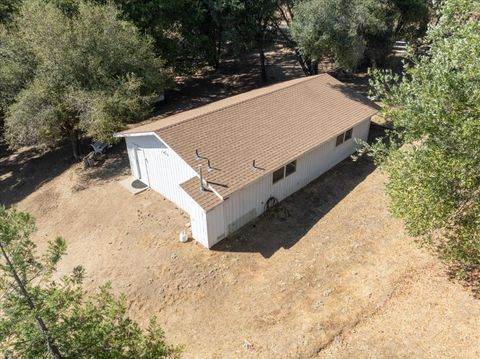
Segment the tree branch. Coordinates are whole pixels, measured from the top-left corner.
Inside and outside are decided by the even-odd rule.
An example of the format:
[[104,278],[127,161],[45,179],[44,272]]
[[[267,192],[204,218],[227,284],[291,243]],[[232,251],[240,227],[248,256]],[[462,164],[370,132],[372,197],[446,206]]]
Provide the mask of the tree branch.
[[[0,243],[0,249],[6,261],[8,267],[13,277],[19,288],[20,293],[26,300],[29,307],[31,311],[36,312],[36,308],[26,288],[21,280],[12,263],[9,257],[6,252],[2,243]],[[39,328],[45,339],[49,351],[53,358],[58,359],[63,359],[63,357],[59,351],[56,345],[52,343],[51,339],[48,333],[48,329],[44,322],[42,318],[35,314],[35,319]]]

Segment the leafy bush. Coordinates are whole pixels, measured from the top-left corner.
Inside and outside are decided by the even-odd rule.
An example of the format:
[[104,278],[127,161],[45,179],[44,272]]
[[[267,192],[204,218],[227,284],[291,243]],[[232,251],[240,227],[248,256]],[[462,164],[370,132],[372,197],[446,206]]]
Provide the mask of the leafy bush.
[[448,0],[443,3],[438,24],[429,30],[425,40],[428,50],[426,55],[415,55],[412,50],[401,77],[385,71],[373,71],[374,94],[384,103],[383,113],[393,124],[389,144],[379,143],[366,148],[371,156],[375,157],[388,178],[386,189],[391,201],[391,209],[394,214],[404,219],[407,229],[412,235],[421,236],[434,245],[453,268],[474,270],[480,267],[480,62],[480,24],[478,16],[480,9],[480,1]]

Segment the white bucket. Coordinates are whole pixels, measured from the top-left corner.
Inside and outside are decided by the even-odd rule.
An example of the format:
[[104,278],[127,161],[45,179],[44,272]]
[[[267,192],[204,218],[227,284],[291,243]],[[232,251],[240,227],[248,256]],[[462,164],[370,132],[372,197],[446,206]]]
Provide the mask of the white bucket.
[[179,235],[179,238],[180,242],[184,243],[188,241],[188,236],[186,232],[187,231],[182,230]]

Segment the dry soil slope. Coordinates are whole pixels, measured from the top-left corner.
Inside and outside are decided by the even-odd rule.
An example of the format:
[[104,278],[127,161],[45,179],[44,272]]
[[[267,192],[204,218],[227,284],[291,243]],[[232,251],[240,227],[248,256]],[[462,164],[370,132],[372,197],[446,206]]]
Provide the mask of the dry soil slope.
[[176,237],[187,221],[181,211],[157,194],[149,191],[133,197],[120,187],[116,177],[108,181],[97,181],[78,191],[79,170],[69,169],[21,201],[17,206],[37,216],[39,231],[34,237],[41,249],[45,247],[46,239],[61,233],[68,240],[69,251],[59,270],[64,274],[78,264],[85,265],[88,275],[86,286],[89,291],[108,280],[113,282],[114,291],[126,293],[131,314],[144,324],[151,315],[157,315],[170,342],[186,344],[185,358],[406,357],[478,357],[480,338],[480,304],[458,285],[447,280],[438,261],[418,248],[404,233],[400,222],[390,217],[382,190],[383,176],[367,164],[347,161],[286,201],[291,217],[285,221],[264,218],[215,250],[210,252],[191,242],[181,245]]

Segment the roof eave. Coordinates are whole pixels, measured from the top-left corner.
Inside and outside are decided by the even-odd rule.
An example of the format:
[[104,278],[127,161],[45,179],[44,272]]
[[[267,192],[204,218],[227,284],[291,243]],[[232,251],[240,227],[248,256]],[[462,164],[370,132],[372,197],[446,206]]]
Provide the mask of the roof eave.
[[133,137],[146,136],[155,135],[155,132],[153,131],[146,131],[144,132],[122,132],[116,133],[112,136],[115,138],[129,137]]

